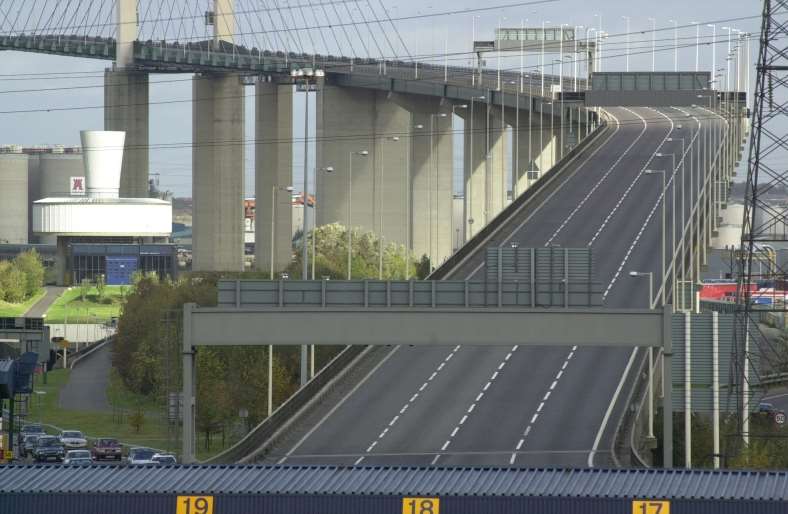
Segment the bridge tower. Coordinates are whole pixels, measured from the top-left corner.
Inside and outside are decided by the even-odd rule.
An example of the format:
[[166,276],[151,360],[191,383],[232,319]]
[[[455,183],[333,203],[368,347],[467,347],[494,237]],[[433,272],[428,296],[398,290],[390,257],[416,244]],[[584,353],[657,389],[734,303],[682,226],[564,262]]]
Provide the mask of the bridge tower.
[[111,131],[125,131],[126,135],[120,186],[120,197],[148,197],[149,158],[149,108],[148,104],[149,86],[148,73],[135,70],[133,46],[138,34],[137,0],[118,0],[116,4],[117,42],[116,60],[112,68],[105,70],[104,105],[104,129]]
[[[245,138],[244,129],[244,86],[238,74],[205,72],[195,76],[193,80],[193,179],[193,271],[242,271],[244,267],[243,212]],[[213,18],[214,36],[212,42],[213,49],[234,44],[235,18],[233,0],[215,0]]]

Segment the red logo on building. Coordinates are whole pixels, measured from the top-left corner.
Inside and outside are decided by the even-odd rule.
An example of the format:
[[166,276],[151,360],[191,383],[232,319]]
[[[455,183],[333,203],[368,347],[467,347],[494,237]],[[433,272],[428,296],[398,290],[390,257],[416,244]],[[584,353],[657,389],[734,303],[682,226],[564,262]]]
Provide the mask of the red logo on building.
[[85,195],[85,177],[70,177],[70,195]]

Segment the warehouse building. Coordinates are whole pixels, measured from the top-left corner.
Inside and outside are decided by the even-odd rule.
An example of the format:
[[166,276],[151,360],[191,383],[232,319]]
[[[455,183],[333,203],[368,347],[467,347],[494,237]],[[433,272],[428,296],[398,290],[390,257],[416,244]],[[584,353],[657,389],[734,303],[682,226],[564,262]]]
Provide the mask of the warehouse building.
[[640,513],[653,514],[774,514],[788,512],[788,472],[724,471],[668,469],[567,469],[287,466],[30,466],[0,466],[0,511],[18,514],[49,512],[85,514],[116,512],[178,512],[226,514],[270,513],[307,514],[495,514],[505,513],[622,514]]

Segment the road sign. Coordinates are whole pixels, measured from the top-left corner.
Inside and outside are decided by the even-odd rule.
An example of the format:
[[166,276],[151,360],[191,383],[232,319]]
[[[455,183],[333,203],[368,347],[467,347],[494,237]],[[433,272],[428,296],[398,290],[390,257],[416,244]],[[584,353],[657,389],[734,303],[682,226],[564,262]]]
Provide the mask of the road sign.
[[632,514],[670,514],[670,501],[662,500],[632,500]]
[[774,420],[776,424],[781,425],[785,424],[786,418],[786,414],[782,412],[776,412],[774,416]]
[[62,349],[68,348],[70,342],[66,339],[65,338],[57,342],[59,346]]
[[405,497],[402,501],[402,514],[439,514],[440,506],[440,498],[410,497]]
[[213,514],[213,508],[214,500],[213,496],[178,496],[177,499],[176,514]]

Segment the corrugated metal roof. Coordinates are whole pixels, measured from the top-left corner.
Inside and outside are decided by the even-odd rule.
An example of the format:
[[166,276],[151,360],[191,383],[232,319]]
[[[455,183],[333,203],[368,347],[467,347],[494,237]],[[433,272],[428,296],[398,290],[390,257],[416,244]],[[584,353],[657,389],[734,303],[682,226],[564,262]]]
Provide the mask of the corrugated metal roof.
[[0,494],[58,493],[103,494],[152,494],[193,493],[219,494],[386,495],[491,496],[536,496],[602,498],[641,498],[788,501],[788,472],[673,470],[642,470],[475,468],[339,467],[331,466],[144,466],[134,467],[100,466],[82,467],[34,465],[24,466],[0,466]]

